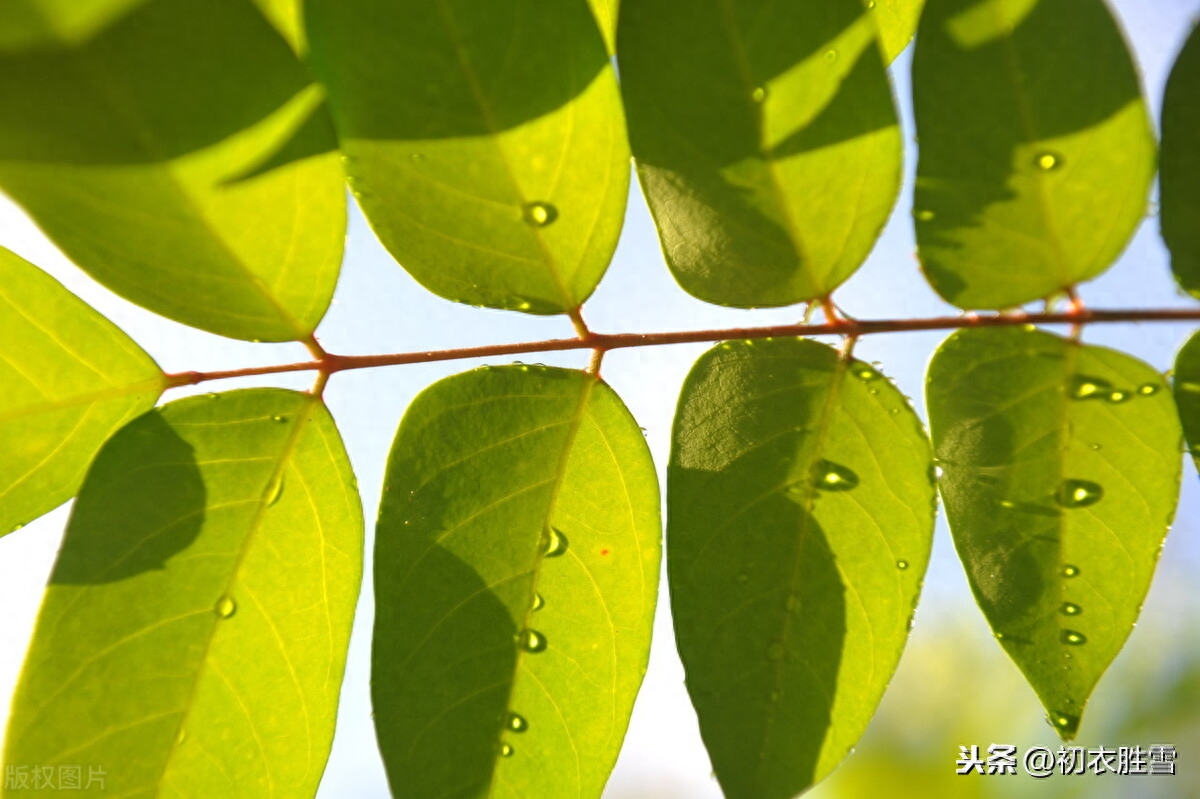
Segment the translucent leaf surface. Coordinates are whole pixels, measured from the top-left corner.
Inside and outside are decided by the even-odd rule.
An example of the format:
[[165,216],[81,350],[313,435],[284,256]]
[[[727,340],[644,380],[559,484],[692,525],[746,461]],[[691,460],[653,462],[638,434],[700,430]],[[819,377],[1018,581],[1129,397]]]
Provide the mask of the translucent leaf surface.
[[1175,406],[1160,374],[1134,358],[1106,348],[1079,345],[1043,332],[1017,329],[962,330],[943,342],[928,370],[927,399],[936,454],[944,471],[940,485],[949,524],[974,593],[999,642],[1022,670],[1064,741],[1074,737],[1090,693],[1131,632],[1147,590],[1179,494],[1181,437]]
[[865,0],[868,8],[873,11],[880,31],[880,39],[885,55],[885,60],[890,64],[907,46],[912,39],[924,4],[924,0]]
[[314,795],[330,748],[348,638],[361,576],[362,516],[354,480],[335,426],[319,399],[283,390],[253,390],[181,400],[139,417],[115,435],[99,453],[76,502],[45,598],[14,703],[7,736],[6,764],[96,764],[107,772],[97,796],[298,797]]
[[1194,296],[1200,296],[1200,26],[1192,33],[1173,67],[1164,96],[1162,123],[1162,149],[1160,163],[1160,189],[1162,234],[1172,255],[1172,268],[1181,286]]
[[1174,394],[1189,451],[1194,461],[1200,462],[1200,334],[1195,334],[1179,352],[1175,364],[1173,382]]
[[935,515],[931,451],[924,430],[903,396],[875,369],[810,340],[780,340],[716,346],[696,363],[684,386],[675,423],[668,483],[668,570],[676,635],[700,729],[724,794],[731,799],[782,799],[796,795],[831,772],[865,731],[904,648],[929,556]]
[[153,361],[116,327],[42,271],[0,247],[0,340],[5,344],[0,356],[0,495],[0,535],[4,535],[66,501],[75,494],[95,453],[109,436],[129,420],[153,406],[165,387],[165,377]]
[[639,176],[658,230],[668,264],[683,289],[706,301],[729,306],[780,306],[827,295],[857,269],[869,253],[895,202],[900,178],[901,140],[872,12],[858,0],[796,0],[785,4],[763,0],[625,0],[620,13],[619,45],[622,86]]
[[[0,39],[0,189],[17,201],[68,256],[98,280],[126,298],[173,319],[230,337],[278,341],[307,338],[325,313],[338,275],[345,227],[345,203],[332,126],[304,67],[254,6],[244,0],[104,0],[71,7],[59,0],[12,0],[0,6],[0,30],[13,23],[23,34]],[[256,170],[294,138],[298,130],[324,140],[267,171]]]
[[583,372],[512,365],[463,373],[437,383],[415,399],[402,421],[388,465],[375,554],[376,611],[372,686],[377,736],[395,796],[516,797],[558,799],[599,797],[618,753],[647,660],[656,597],[661,547],[657,481],[647,447],[637,424],[610,388]]
[[619,92],[598,23],[585,0],[482,2],[468,0],[308,0],[306,11],[313,67],[327,88],[352,191],[382,243],[421,284],[440,296],[459,302],[545,314],[574,310],[591,294],[612,257],[622,223],[628,190],[629,158]]
[[619,9],[619,0],[588,0],[604,38],[606,44],[611,52],[615,47],[616,28]]
[[1112,264],[1145,214],[1155,163],[1155,146],[1135,70],[1119,30],[1102,0],[927,0],[913,60],[913,87],[919,151],[914,211],[919,254],[927,279],[944,299],[962,308],[1006,308],[1043,298],[1101,274]]

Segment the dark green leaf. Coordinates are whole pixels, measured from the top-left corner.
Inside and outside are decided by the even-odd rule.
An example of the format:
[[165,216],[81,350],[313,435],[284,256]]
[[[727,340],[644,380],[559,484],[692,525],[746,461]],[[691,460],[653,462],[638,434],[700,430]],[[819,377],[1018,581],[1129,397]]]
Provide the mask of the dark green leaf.
[[545,314],[573,311],[590,295],[611,260],[623,220],[629,180],[628,151],[618,88],[596,20],[585,0],[481,2],[470,0],[308,0],[306,14],[313,66],[326,86],[352,190],[382,243],[421,284],[440,296],[459,302]]
[[522,797],[556,799],[599,797],[618,752],[647,662],[660,562],[659,496],[653,466],[639,427],[610,388],[584,372],[512,365],[460,374],[437,383],[416,398],[400,426],[387,469],[375,556],[376,613],[372,686],[377,733],[392,789],[397,796]]
[[1173,379],[1174,395],[1188,448],[1193,460],[1200,464],[1200,334],[1194,334],[1180,351],[1176,360]]
[[900,185],[901,139],[873,16],[859,0],[798,0],[780,4],[764,0],[626,0],[620,14],[619,45],[622,85],[629,116],[630,136],[642,186],[657,224],[666,259],[682,288],[705,301],[732,306],[781,306],[825,296],[861,266],[889,215]]
[[101,450],[81,490],[43,604],[10,719],[5,763],[43,765],[97,764],[106,771],[103,796],[312,797],[331,745],[346,649],[361,576],[362,516],[353,477],[335,426],[321,402],[308,395],[278,390],[251,390],[182,400],[140,417],[118,432]]
[[814,341],[792,339],[719,345],[700,359],[685,382],[676,419],[668,484],[668,569],[677,640],[703,737],[724,793],[731,799],[781,799],[798,794],[834,769],[866,729],[904,648],[930,551],[934,517],[933,467],[927,436],[904,397],[876,370]]
[[153,405],[166,386],[165,377],[150,357],[111,323],[40,270],[0,246],[0,339],[5,345],[0,357],[0,496],[0,536],[10,532],[74,496],[95,453],[113,432]]
[[1200,297],[1200,27],[1196,27],[1179,56],[1171,73],[1165,93],[1162,116],[1162,142],[1160,183],[1162,235],[1172,254],[1172,268],[1181,286],[1194,296]]
[[1174,404],[1161,375],[1145,364],[1114,350],[1077,344],[1033,329],[979,329],[956,332],[940,347],[929,367],[927,397],[936,454],[944,471],[940,486],[951,531],[977,600],[1001,644],[1022,670],[1064,741],[1074,737],[1091,691],[1130,634],[1151,581],[1158,555],[1177,502],[1180,477],[1180,431]]
[[1135,70],[1120,33],[1103,0],[927,0],[913,62],[913,91],[920,152],[914,206],[919,255],[928,280],[942,297],[959,307],[1001,309],[1044,298],[1102,273],[1113,263],[1146,213],[1147,195],[1155,169],[1154,141]]
[[619,9],[619,0],[588,0],[604,38],[606,45],[611,53],[615,48],[615,41],[617,21]]
[[[316,86],[280,36],[246,0],[107,0],[71,5],[58,0],[11,0],[0,5],[0,30],[14,24],[18,33],[0,35],[0,188],[18,202],[65,253],[95,278],[128,299],[178,321],[231,337],[277,341],[306,338],[325,314],[338,275],[345,229],[344,195],[331,127]],[[302,129],[311,131],[317,114],[327,141],[303,154],[322,153],[261,168]]]

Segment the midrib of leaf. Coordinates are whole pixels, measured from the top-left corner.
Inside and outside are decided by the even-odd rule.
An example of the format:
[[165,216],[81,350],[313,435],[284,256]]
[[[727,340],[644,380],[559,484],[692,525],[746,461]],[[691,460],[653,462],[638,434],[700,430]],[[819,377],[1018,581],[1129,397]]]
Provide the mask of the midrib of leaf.
[[[1013,39],[1015,26],[1000,9],[999,3],[992,0],[985,0],[997,23],[1006,33],[1001,37],[1005,65],[1015,90],[1020,122],[1028,141],[1032,143],[1040,141],[1031,109],[1029,105],[1025,83]],[[1036,168],[1032,171],[1036,197],[1050,233],[1050,241],[1064,289],[1076,282],[1069,273],[1067,260],[1062,248],[1059,226],[1046,190],[1047,176]]]
[[[817,495],[817,490],[811,479],[813,468],[822,456],[826,438],[848,364],[852,357],[850,352],[842,352],[838,355],[815,435],[817,445],[812,448],[813,456],[802,473],[807,489],[804,498],[802,522],[797,537],[796,553],[787,585],[788,596],[797,592],[803,558],[803,545],[808,534]],[[766,726],[763,732],[763,753],[769,753],[772,742],[772,732],[778,715],[775,703],[771,703],[766,714]],[[793,616],[800,616],[803,610],[798,604],[796,610],[784,613],[784,621],[780,634],[780,642],[786,649]],[[780,687],[783,669],[788,658],[784,657],[775,661],[772,688]],[[831,708],[834,696],[829,696]],[[760,760],[759,770],[766,760]],[[762,777],[760,771],[755,775]]]
[[28,405],[0,414],[0,423],[16,420],[46,412],[91,404],[105,400],[118,398],[148,390],[164,390],[167,382],[162,378],[148,380],[127,386],[115,387],[85,394],[74,395],[67,399],[56,401],[52,400],[34,405]]
[[[193,679],[189,695],[184,704],[176,734],[181,731],[189,716],[207,669],[212,669],[226,684],[231,694],[241,702],[240,694],[234,690],[212,661],[211,649],[221,625],[218,621],[210,626],[210,631],[203,644],[197,671]],[[287,468],[301,434],[310,421],[309,409],[321,401],[314,397],[308,397],[298,406],[299,412],[295,424],[280,453],[278,463],[266,485],[274,485]],[[238,583],[242,566],[260,528],[268,504],[260,494],[256,510],[230,572],[230,577],[222,593],[223,596],[231,596],[234,588]],[[269,788],[269,795],[275,796],[275,784],[270,762],[259,744]],[[162,771],[154,784],[160,784],[169,772],[178,747],[173,745],[168,756],[164,761]],[[257,732],[250,713],[243,705],[243,711],[257,742]],[[307,706],[302,691],[299,696],[307,720]],[[290,660],[285,653],[284,658],[291,666]],[[270,622],[267,613],[262,616]]]
[[[165,174],[185,207],[203,222],[204,229],[210,234],[218,249],[287,325],[299,341],[309,333],[265,286],[263,282],[228,246],[212,225],[211,220],[197,208],[195,200],[183,186],[175,170],[173,161],[163,157],[163,150],[151,136],[132,106],[122,100],[115,82],[104,80],[112,74],[100,58],[87,59],[94,69],[84,68],[82,54],[76,48],[63,53],[82,83],[88,86],[108,103],[124,123],[128,131],[140,145],[145,153],[156,162],[155,166]],[[31,10],[51,28],[55,30],[53,21],[35,4]]]
[[[579,400],[570,420],[562,451],[554,473],[542,525],[542,531],[549,531],[576,437],[584,417],[592,391],[599,381],[598,377],[585,373],[586,381],[580,393]],[[520,620],[519,633],[527,628],[545,556],[539,535],[528,597]],[[528,674],[530,678],[537,682],[557,710],[557,705],[550,692],[531,671],[522,668],[526,654],[522,647],[516,647],[512,678],[505,704],[509,706],[522,673]],[[494,796],[500,761],[494,756],[485,796]],[[574,755],[578,783],[582,783],[578,753],[570,728],[560,714],[564,730],[571,744]]]
[[724,29],[738,65],[743,84],[741,94],[742,100],[750,109],[758,135],[758,153],[764,162],[771,180],[770,188],[776,204],[782,212],[786,220],[790,239],[803,272],[810,281],[814,290],[823,289],[822,283],[815,274],[802,233],[796,220],[793,210],[784,193],[774,156],[769,153],[766,146],[763,119],[765,108],[755,108],[753,101],[753,93],[758,86],[753,78],[745,49],[737,31],[735,14],[730,0],[720,0],[721,11],[725,19]]
[[[464,44],[455,18],[447,0],[435,0],[445,28],[454,45],[456,57],[485,124],[489,131],[488,141],[495,147],[512,191],[520,206],[518,210],[523,213],[524,205],[530,200],[524,194],[518,182],[510,159],[499,139],[499,128],[487,98],[479,82],[479,78]],[[554,284],[564,309],[573,309],[577,305],[570,295],[557,268],[557,264],[538,229],[525,225],[526,232],[532,237],[542,256],[542,261]],[[573,120],[574,109],[571,101],[566,106],[566,112]]]

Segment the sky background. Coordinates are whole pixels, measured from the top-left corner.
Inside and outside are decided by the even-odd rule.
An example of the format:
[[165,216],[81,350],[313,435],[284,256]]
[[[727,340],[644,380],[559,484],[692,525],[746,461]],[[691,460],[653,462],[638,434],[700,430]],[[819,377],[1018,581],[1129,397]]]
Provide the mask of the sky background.
[[[889,787],[925,785],[912,795],[999,795],[1031,789],[1031,780],[1001,785],[1002,777],[939,784],[937,773],[953,773],[958,744],[1020,743],[1059,746],[1033,693],[995,642],[975,606],[943,520],[939,517],[930,569],[908,649],[876,719],[857,751],[816,795],[868,795],[881,776],[909,775]],[[1081,731],[1081,745],[1177,744],[1182,765],[1200,759],[1200,694],[1179,697],[1168,690],[1200,672],[1200,651],[1190,641],[1200,619],[1200,603],[1192,584],[1200,564],[1200,491],[1191,462],[1185,465],[1183,498],[1140,624],[1094,696]],[[414,395],[440,378],[498,359],[400,366],[335,375],[324,395],[341,429],[359,482],[368,525],[365,580],[351,645],[337,736],[319,797],[387,797],[388,793],[369,717],[369,650],[373,608],[370,592],[372,526],[379,500],[384,465],[399,419]],[[345,263],[332,308],[316,334],[328,351],[344,354],[398,352],[573,336],[566,317],[537,317],[452,304],[424,291],[385,253],[356,209],[352,210]],[[683,683],[683,672],[672,640],[664,577],[650,664],[620,760],[606,791],[606,799],[703,799],[720,796]],[[592,329],[603,332],[641,332],[797,322],[802,308],[741,311],[708,306],[679,290],[665,265],[649,215],[635,181],[621,243],[611,268],[583,312]],[[166,321],[115,296],[71,265],[14,206],[0,195],[0,243],[45,269],[127,331],[168,371],[222,369],[307,359],[303,346],[239,343]],[[858,318],[955,315],[924,282],[915,259],[910,209],[915,158],[907,50],[891,70],[907,142],[907,179],[893,218],[867,263],[834,297],[841,308]],[[0,541],[0,695],[11,696],[69,511],[69,504]],[[644,428],[662,480],[668,459],[670,429],[680,384],[707,344],[618,350],[605,356],[603,374]],[[1195,306],[1175,288],[1152,202],[1144,224],[1115,268],[1079,291],[1093,307]],[[1169,67],[1200,10],[1200,0],[1120,0],[1112,3],[1136,54],[1155,121]],[[856,346],[855,356],[880,363],[924,417],[923,371],[945,332],[868,335]],[[1192,325],[1098,325],[1085,330],[1085,342],[1116,346],[1166,371]],[[309,389],[310,374],[219,382],[168,393],[166,402],[195,392],[264,385]],[[530,355],[526,360],[574,368],[587,366],[588,352]],[[1153,786],[1183,797],[1196,779],[1186,777]],[[1093,796],[1122,788],[1114,779],[1088,791]],[[1175,706],[1171,719],[1149,713],[1149,709]],[[0,700],[0,724],[8,718],[7,700]],[[1138,795],[1156,795],[1143,785]]]

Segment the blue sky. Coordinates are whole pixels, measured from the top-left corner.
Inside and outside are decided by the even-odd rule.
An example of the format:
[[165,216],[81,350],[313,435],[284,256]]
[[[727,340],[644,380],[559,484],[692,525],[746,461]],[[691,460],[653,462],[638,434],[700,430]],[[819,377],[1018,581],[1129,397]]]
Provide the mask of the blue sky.
[[[328,350],[348,354],[422,350],[573,335],[566,318],[540,318],[455,305],[424,292],[382,249],[359,214],[353,211],[344,270],[333,305],[317,335]],[[608,796],[719,797],[684,688],[665,601],[660,604],[650,668]],[[647,210],[635,184],[620,248],[607,276],[583,310],[591,328],[606,332],[635,332],[795,322],[802,312],[796,308],[749,312],[711,307],[684,294],[667,272]],[[69,264],[14,207],[0,196],[0,243],[46,269],[127,331],[169,371],[217,369],[304,359],[302,346],[237,343],[166,321],[115,297]],[[437,379],[478,365],[471,361],[407,366],[338,374],[325,394],[343,432],[361,486],[368,525],[374,520],[385,458],[401,414],[414,395]],[[858,318],[956,314],[925,285],[914,256],[910,197],[915,145],[906,154],[909,177],[892,221],[866,265],[835,296],[840,306]],[[68,512],[64,507],[0,541],[0,693],[11,694]],[[372,605],[369,590],[371,532],[368,528],[368,583],[359,607],[338,732],[321,797],[382,797],[388,795],[370,724],[368,673]],[[706,344],[620,350],[606,356],[603,373],[647,431],[650,447],[662,476],[668,458],[670,425],[681,381]],[[1081,288],[1084,301],[1096,307],[1148,307],[1195,304],[1176,292],[1152,211],[1120,262],[1102,278]],[[1119,0],[1113,3],[1140,63],[1151,108],[1156,119],[1167,71],[1200,6],[1200,0]],[[972,600],[941,520],[912,646],[956,623],[955,616],[968,618],[969,644],[1003,660]],[[1162,566],[1131,647],[1176,623],[1165,610],[1186,592],[1200,558],[1196,537],[1200,494],[1190,463],[1177,522],[1164,551]],[[865,338],[855,349],[859,358],[878,361],[923,414],[923,369],[944,333],[907,333]],[[1085,341],[1121,347],[1165,371],[1190,330],[1189,325],[1091,327]],[[892,71],[907,140],[912,141],[907,52]],[[309,375],[293,375],[204,386],[204,392],[259,384],[308,389]],[[559,353],[527,360],[578,368],[586,365],[587,353]],[[1027,716],[1039,725],[1042,711],[1026,688]],[[7,718],[7,702],[1,702],[0,720]]]

